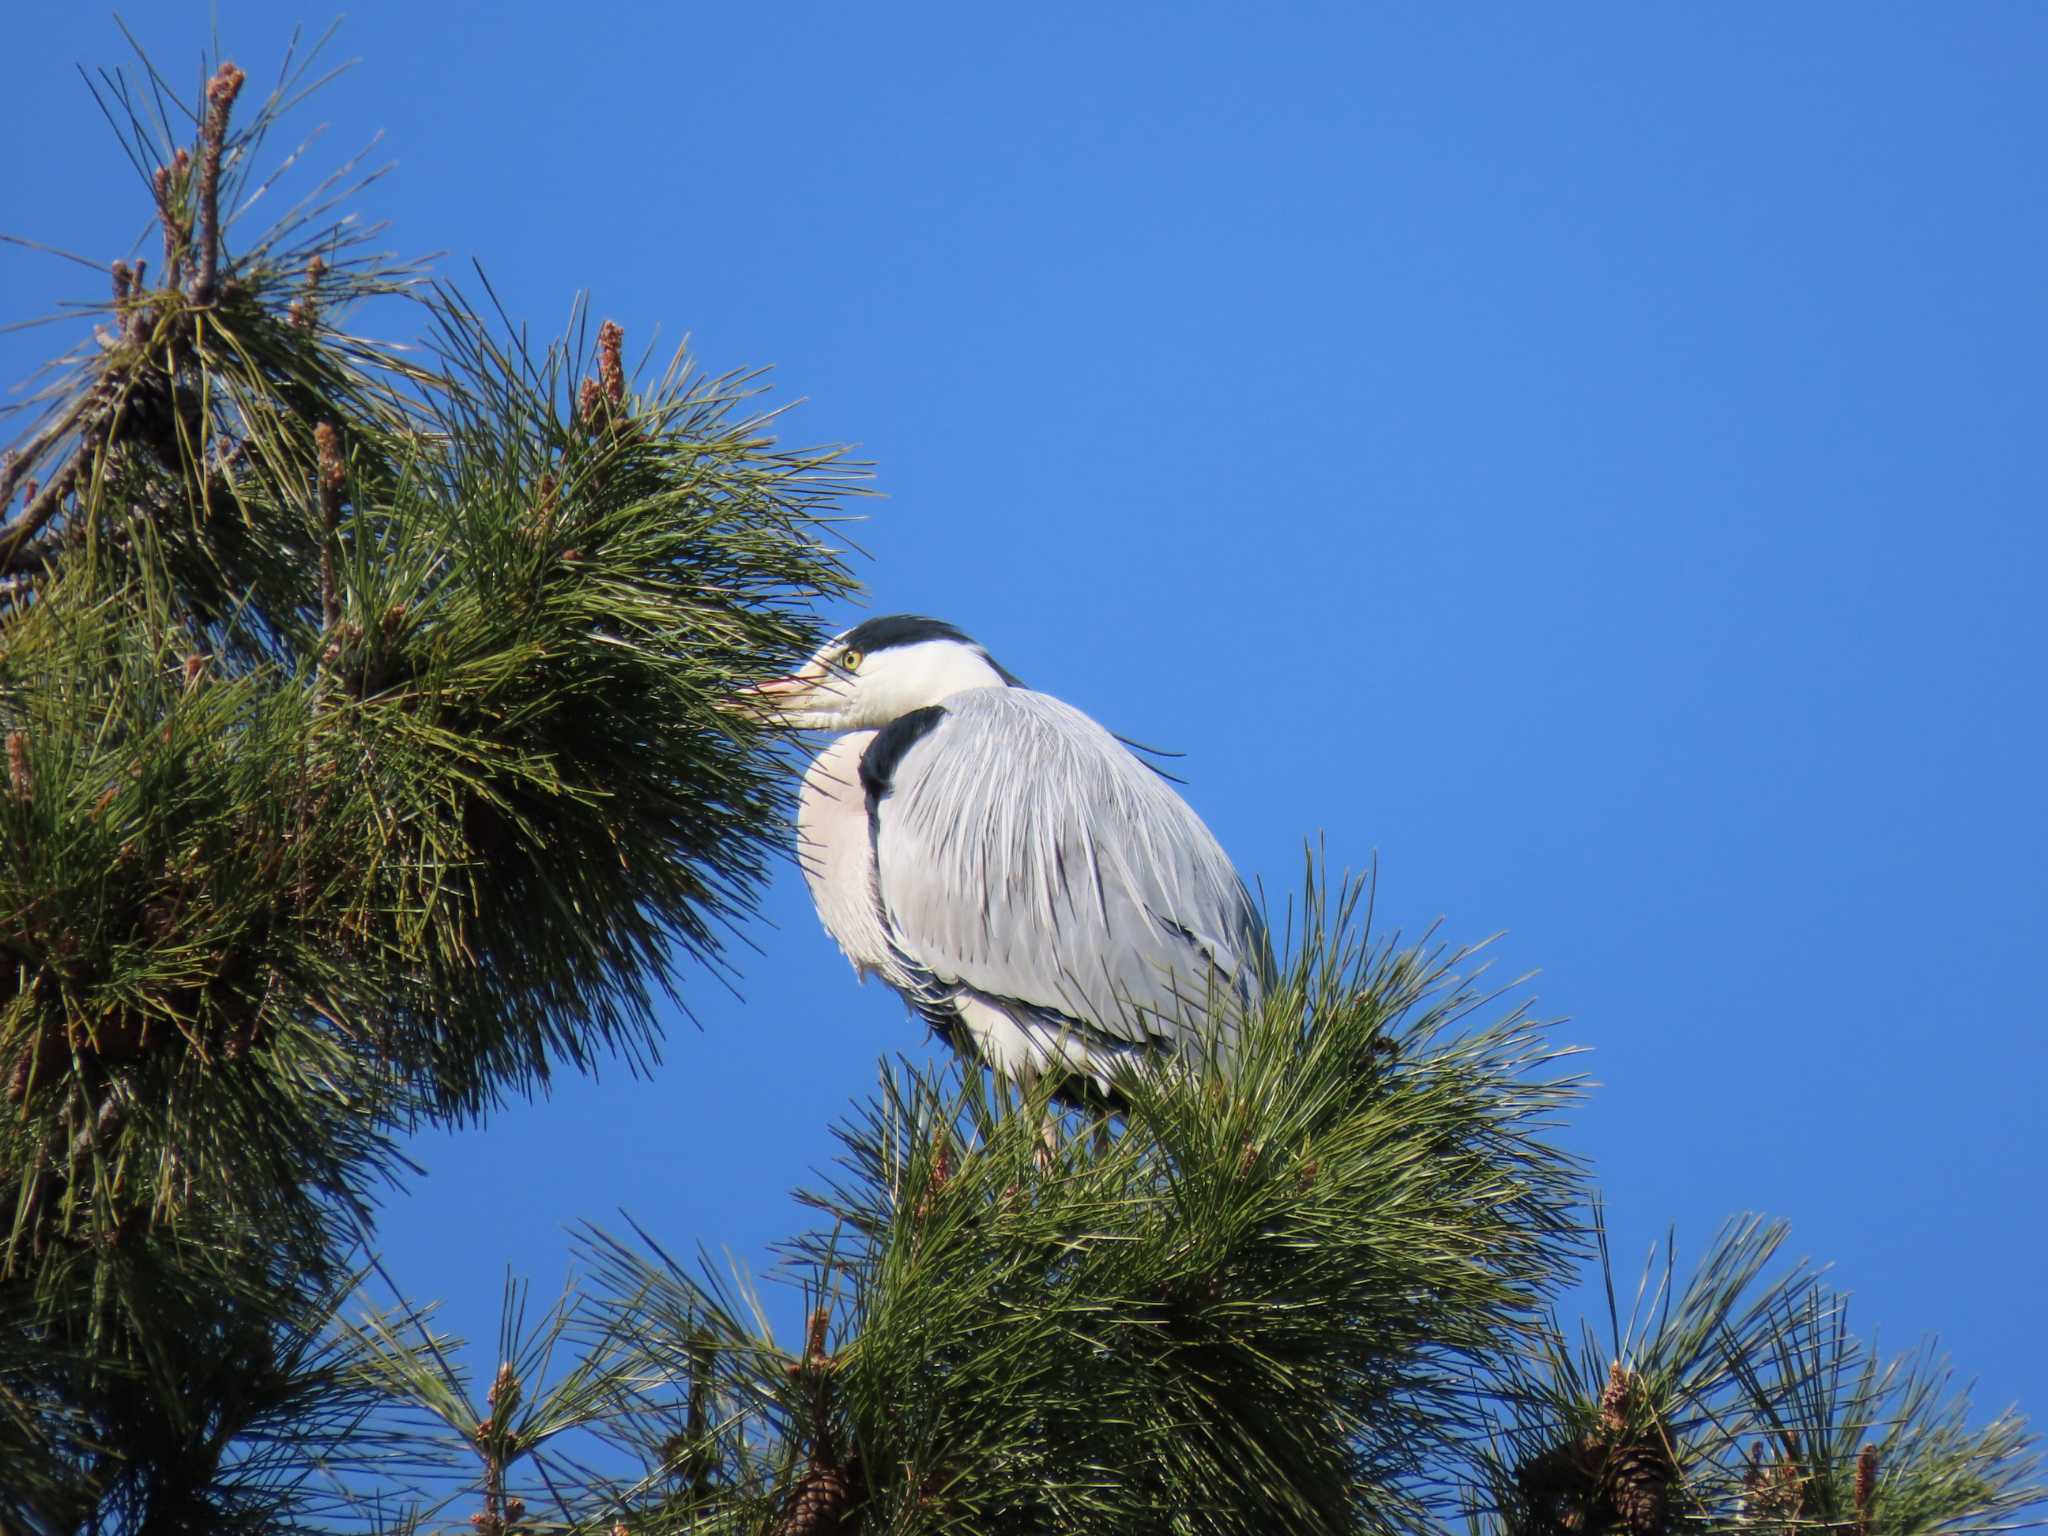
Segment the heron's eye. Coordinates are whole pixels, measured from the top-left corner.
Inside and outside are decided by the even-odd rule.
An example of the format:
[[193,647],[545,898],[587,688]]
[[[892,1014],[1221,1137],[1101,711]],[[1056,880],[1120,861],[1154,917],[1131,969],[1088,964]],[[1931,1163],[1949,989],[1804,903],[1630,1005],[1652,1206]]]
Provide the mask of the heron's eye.
[[838,664],[846,671],[850,673],[857,672],[863,658],[861,652],[851,649],[842,652]]

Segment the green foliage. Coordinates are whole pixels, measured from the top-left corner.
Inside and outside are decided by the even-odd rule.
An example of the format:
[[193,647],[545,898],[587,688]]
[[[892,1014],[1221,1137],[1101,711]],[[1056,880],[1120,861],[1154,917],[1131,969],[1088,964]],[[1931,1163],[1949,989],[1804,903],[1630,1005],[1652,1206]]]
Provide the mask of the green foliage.
[[145,1305],[154,1325],[88,1347],[51,1326],[48,1311],[11,1289],[0,1344],[0,1526],[11,1532],[94,1530],[287,1530],[335,1520],[355,1522],[364,1508],[356,1490],[418,1476],[431,1467],[436,1448],[391,1400],[366,1357],[334,1323],[355,1276],[318,1290],[240,1267],[261,1255],[228,1255],[210,1270],[187,1250],[148,1245],[119,1275],[150,1293],[128,1301]]
[[1573,1165],[1549,1134],[1577,1091],[1526,1016],[1457,981],[1465,956],[1367,941],[1356,889],[1325,905],[1311,884],[1304,934],[1230,1067],[1128,1081],[1130,1115],[1118,1126],[1053,1113],[1048,1086],[1020,1101],[971,1071],[897,1068],[845,1128],[838,1177],[805,1199],[827,1224],[789,1243],[782,1279],[800,1287],[809,1330],[796,1348],[780,1345],[748,1280],[674,1258],[650,1235],[586,1234],[587,1289],[499,1341],[504,1367],[482,1407],[466,1381],[422,1353],[426,1328],[374,1323],[389,1392],[442,1421],[443,1475],[411,1484],[412,1519],[439,1528],[466,1515],[488,1532],[762,1533],[1436,1531],[1462,1514],[1477,1536],[1671,1536],[1682,1529],[1750,1536],[1907,1536],[2017,1529],[2039,1513],[2044,1496],[2033,1444],[2013,1414],[1977,1425],[1928,1351],[1886,1364],[1846,1332],[1842,1303],[1806,1265],[1776,1266],[1783,1226],[1751,1220],[1731,1227],[1683,1289],[1668,1258],[1623,1319],[1569,1343],[1546,1306],[1605,1232]]
[[[70,1472],[5,1481],[0,1529],[224,1518],[225,1450],[281,1411],[250,1404],[186,1413],[178,1393],[214,1381],[189,1354],[204,1339],[244,1386],[274,1376],[290,1399],[381,1189],[403,1172],[395,1139],[422,1119],[471,1119],[564,1066],[657,1059],[656,995],[680,999],[677,959],[716,965],[726,925],[748,910],[787,817],[788,773],[777,743],[723,701],[737,684],[786,667],[820,639],[811,605],[850,583],[825,535],[850,478],[830,453],[777,448],[743,378],[702,379],[683,360],[633,389],[616,326],[600,329],[595,378],[565,343],[533,357],[420,272],[373,255],[326,186],[243,249],[224,210],[253,202],[258,151],[307,76],[291,68],[244,128],[231,125],[242,72],[222,64],[188,107],[152,72],[142,91],[109,77],[106,99],[149,183],[164,251],[157,273],[118,262],[98,341],[55,372],[1,477],[0,609],[0,1309],[21,1327],[0,1417]],[[349,328],[366,307],[427,336],[419,355],[367,342]]]
[[1683,1289],[1677,1289],[1673,1255],[1647,1270],[1626,1324],[1618,1317],[1609,1273],[1610,1326],[1605,1340],[1584,1324],[1575,1349],[1553,1325],[1539,1349],[1515,1363],[1500,1391],[1501,1418],[1485,1464],[1498,1524],[1514,1536],[1655,1536],[1675,1525],[1786,1536],[1808,1531],[1873,1536],[1992,1532],[2032,1523],[2043,1498],[2036,1453],[2023,1421],[2011,1411],[1973,1427],[1966,1394],[1951,1390],[1949,1370],[1930,1347],[1888,1361],[1848,1331],[1846,1299],[1803,1263],[1771,1270],[1788,1232],[1782,1224],[1749,1217],[1727,1228]]
[[[856,1484],[869,1531],[1423,1530],[1432,1474],[1474,1428],[1469,1381],[1524,1333],[1568,1268],[1578,1170],[1544,1136],[1573,1091],[1547,1071],[1556,1058],[1518,1011],[1483,1029],[1459,1026],[1482,1001],[1451,974],[1461,958],[1364,943],[1350,896],[1310,929],[1235,1066],[1132,1082],[1129,1119],[1118,1133],[1071,1124],[1048,1153],[1044,1096],[1008,1104],[975,1074],[935,1079],[904,1068],[845,1132],[845,1176],[812,1200],[833,1226],[791,1250],[830,1334],[791,1361],[725,1291],[669,1260],[594,1237],[593,1260],[620,1333],[644,1359],[641,1376],[668,1384],[666,1465],[696,1467],[697,1492],[665,1505],[666,1519],[730,1517],[786,1506],[823,1478]],[[701,1431],[687,1433],[694,1384]]]

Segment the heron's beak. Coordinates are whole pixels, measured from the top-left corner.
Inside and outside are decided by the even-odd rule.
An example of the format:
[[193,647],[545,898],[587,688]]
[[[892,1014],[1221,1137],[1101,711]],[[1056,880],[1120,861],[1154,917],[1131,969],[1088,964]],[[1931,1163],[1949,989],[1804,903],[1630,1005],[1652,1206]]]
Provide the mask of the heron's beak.
[[728,710],[764,721],[799,728],[828,727],[837,716],[837,702],[824,685],[826,678],[807,669],[803,673],[766,680],[737,690],[726,703]]
[[770,679],[735,690],[724,702],[724,707],[734,713],[765,719],[779,719],[783,715],[785,703],[792,702],[808,687],[806,680],[796,675]]

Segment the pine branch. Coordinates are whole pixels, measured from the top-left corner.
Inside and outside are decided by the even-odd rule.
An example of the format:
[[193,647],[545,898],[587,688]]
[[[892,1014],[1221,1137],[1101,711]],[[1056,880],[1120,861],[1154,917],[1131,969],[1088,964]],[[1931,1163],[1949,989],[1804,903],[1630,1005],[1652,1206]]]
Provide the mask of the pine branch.
[[[296,75],[234,124],[241,72],[222,63],[192,109],[193,142],[147,170],[165,255],[155,271],[114,264],[110,330],[76,357],[0,477],[19,513],[0,530],[0,732],[9,744],[0,831],[0,1318],[23,1321],[18,1350],[0,1349],[0,1528],[258,1528],[300,1517],[310,1458],[355,1464],[320,1435],[355,1414],[350,1446],[386,1447],[388,1394],[351,1374],[292,1374],[330,1325],[322,1307],[369,1232],[375,1194],[408,1173],[397,1138],[425,1118],[457,1121],[611,1053],[643,1066],[659,1048],[653,1000],[675,990],[679,954],[716,962],[728,927],[754,900],[789,806],[780,744],[719,706],[735,683],[789,665],[820,639],[812,605],[850,585],[825,525],[855,477],[829,452],[777,448],[730,381],[698,380],[683,361],[636,393],[610,326],[599,357],[601,411],[579,421],[567,347],[532,357],[422,275],[370,252],[325,182],[271,230],[231,252],[224,226]],[[431,365],[351,335],[349,308],[372,296],[408,301],[440,355]],[[169,87],[147,67],[144,91],[107,77],[118,111],[150,115]],[[516,1527],[507,1492],[492,1517]]]
[[[758,884],[787,803],[775,744],[717,706],[734,681],[787,662],[817,638],[805,606],[846,583],[817,518],[849,485],[828,454],[782,453],[734,411],[738,393],[675,368],[643,398],[629,398],[616,325],[601,332],[601,421],[576,418],[564,351],[533,360],[499,343],[453,293],[429,302],[447,366],[437,372],[363,349],[331,328],[347,303],[403,287],[384,271],[350,266],[341,234],[297,271],[226,262],[219,235],[229,152],[263,133],[273,103],[233,142],[227,133],[240,73],[225,64],[211,78],[196,148],[154,178],[166,240],[165,287],[117,267],[114,298],[125,328],[9,470],[69,451],[7,536],[40,601],[7,609],[0,714],[41,786],[1,807],[16,840],[0,886],[0,936],[18,963],[0,1030],[0,1076],[25,1112],[76,1121],[52,1178],[18,1201],[7,1263],[88,1215],[88,1127],[116,1074],[139,1079],[135,1098],[172,1111],[107,1126],[124,1157],[167,1134],[176,1178],[127,1190],[123,1203],[168,1220],[193,1187],[360,1206],[361,1173],[391,1165],[379,1137],[420,1109],[461,1117],[606,1050],[652,1059],[652,991],[669,986],[671,943],[708,960]],[[236,1117],[197,1111],[212,1096],[236,1100],[283,1179],[228,1179],[250,1151],[213,1132]],[[60,503],[68,536],[98,530],[95,564],[74,573],[29,543]],[[299,1069],[317,1062],[345,1098],[326,1107]]]
[[1484,1459],[1482,1508],[1511,1536],[1662,1536],[1683,1526],[1774,1536],[1991,1532],[2039,1522],[2048,1490],[2023,1423],[2010,1413],[1972,1430],[1967,1399],[1948,1394],[1948,1373],[1929,1350],[1884,1364],[1848,1331],[1846,1302],[1803,1263],[1774,1268],[1787,1229],[1751,1218],[1729,1226],[1681,1291],[1672,1253],[1646,1271],[1638,1305],[1625,1327],[1616,1313],[1603,1340],[1588,1326],[1574,1351],[1556,1330],[1502,1382],[1494,1444]]
[[1577,1169],[1542,1133],[1573,1092],[1519,1010],[1484,1028],[1469,1022],[1486,998],[1456,981],[1457,957],[1402,949],[1363,932],[1359,890],[1327,898],[1311,888],[1308,933],[1231,1069],[1130,1082],[1130,1120],[1116,1135],[1073,1124],[1047,1167],[1041,1156],[1045,1099],[1002,1104],[978,1077],[937,1080],[903,1069],[848,1130],[845,1177],[812,1198],[833,1229],[793,1245],[791,1259],[837,1338],[828,1355],[817,1333],[791,1358],[709,1274],[593,1233],[587,1261],[641,1375],[669,1386],[641,1411],[687,1422],[692,1398],[727,1405],[669,1459],[717,1471],[643,1505],[647,1531],[687,1528],[687,1520],[780,1520],[779,1529],[941,1530],[1425,1530],[1438,1503],[1427,1482],[1476,1432],[1466,1381],[1522,1339],[1568,1260]]

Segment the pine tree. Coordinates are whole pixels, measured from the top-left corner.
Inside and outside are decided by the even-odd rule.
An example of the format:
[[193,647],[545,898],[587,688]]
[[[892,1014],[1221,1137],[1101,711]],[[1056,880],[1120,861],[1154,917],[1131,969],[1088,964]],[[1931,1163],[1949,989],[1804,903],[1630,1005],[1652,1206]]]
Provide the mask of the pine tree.
[[[104,323],[45,389],[0,475],[0,944],[0,1209],[0,1533],[464,1529],[527,1533],[1433,1532],[1459,1521],[1478,1536],[1992,1532],[2040,1512],[2036,1458],[2017,1417],[1977,1422],[1931,1353],[1886,1362],[1849,1333],[1842,1301],[1762,1220],[1735,1223],[1686,1282],[1668,1256],[1628,1317],[1568,1333],[1551,1309],[1604,1244],[1588,1178],[1554,1134],[1578,1093],[1568,1057],[1506,992],[1476,990],[1473,955],[1374,936],[1365,886],[1307,882],[1275,990],[1229,1066],[1133,1081],[1127,1114],[1100,1126],[963,1070],[895,1067],[841,1128],[845,1157],[785,1253],[807,1326],[785,1346],[751,1291],[645,1233],[584,1233],[586,1284],[535,1315],[510,1284],[492,1379],[473,1383],[421,1308],[367,1302],[361,1257],[411,1127],[466,1123],[566,1066],[657,1060],[655,1010],[679,954],[713,961],[783,836],[791,778],[783,745],[721,699],[814,646],[813,603],[849,589],[828,523],[857,477],[830,452],[781,450],[748,412],[749,382],[669,371],[635,386],[617,327],[537,355],[341,219],[342,177],[245,246],[221,210],[247,205],[271,130],[309,81],[309,58],[252,109],[234,65],[211,69],[189,110],[145,64],[146,91],[103,77],[162,236],[155,265],[114,263]],[[353,334],[352,315],[410,314],[432,347],[405,354]]]
[[[102,324],[53,379],[0,475],[0,720],[8,766],[1,789],[0,1152],[1,1528],[199,1530],[280,1521],[314,1494],[281,1471],[313,1457],[376,1458],[355,1432],[363,1386],[328,1330],[409,1127],[459,1121],[605,1053],[651,1065],[672,954],[717,958],[723,926],[748,907],[786,815],[787,775],[771,743],[719,702],[734,681],[789,662],[816,643],[811,604],[848,584],[824,522],[850,481],[831,453],[778,449],[749,410],[747,380],[697,378],[682,358],[644,388],[630,388],[619,328],[601,326],[592,378],[562,346],[531,358],[424,273],[375,254],[329,184],[246,244],[226,218],[257,191],[272,128],[308,80],[309,56],[249,111],[244,72],[222,62],[189,105],[145,65],[141,88],[110,75],[101,94],[146,179],[161,255],[114,266]],[[351,318],[380,305],[410,314],[432,345],[423,362],[353,334]]]

